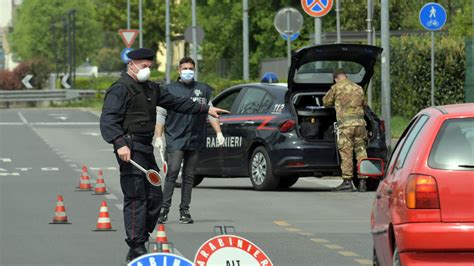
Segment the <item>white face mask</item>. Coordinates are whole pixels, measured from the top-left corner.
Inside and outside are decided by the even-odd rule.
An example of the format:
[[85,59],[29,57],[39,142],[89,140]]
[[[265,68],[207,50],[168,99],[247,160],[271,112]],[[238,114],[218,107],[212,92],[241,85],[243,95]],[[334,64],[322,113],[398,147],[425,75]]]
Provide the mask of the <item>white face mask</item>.
[[138,80],[139,82],[143,82],[148,80],[150,76],[151,72],[150,68],[148,67],[141,69],[137,68],[139,67],[132,61],[133,65],[138,69],[139,69],[137,74],[136,72],[137,81]]
[[183,81],[189,81],[193,80],[194,76],[194,70],[188,69],[183,69],[185,70],[181,70],[180,76]]

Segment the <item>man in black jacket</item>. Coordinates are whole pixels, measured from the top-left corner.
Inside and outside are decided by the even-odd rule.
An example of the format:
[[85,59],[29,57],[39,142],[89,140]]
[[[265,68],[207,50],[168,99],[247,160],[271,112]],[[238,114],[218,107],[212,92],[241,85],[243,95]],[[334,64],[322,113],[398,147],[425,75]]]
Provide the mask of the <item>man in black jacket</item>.
[[[158,220],[159,223],[164,223],[168,220],[168,215],[177,178],[182,167],[181,197],[179,223],[186,224],[192,224],[193,220],[190,213],[190,207],[192,190],[194,183],[194,170],[198,161],[198,152],[205,148],[206,128],[206,119],[208,118],[206,114],[185,114],[172,111],[161,111],[157,113],[155,137],[156,135],[155,147],[162,149],[163,145],[162,135],[164,130],[166,138],[166,144],[168,171],[163,191],[164,197],[163,207]],[[175,96],[186,97],[195,102],[212,106],[210,102],[212,90],[208,85],[194,80],[195,61],[189,57],[185,57],[180,60],[178,69],[180,76],[177,81],[166,85],[165,89]],[[209,116],[209,122],[216,133],[217,137],[218,146],[224,145],[225,140],[219,124],[219,120]]]
[[146,169],[153,169],[159,171],[154,157],[152,142],[155,128],[156,106],[182,113],[207,113],[218,118],[218,112],[227,112],[221,109],[194,102],[188,99],[174,96],[161,88],[158,84],[148,81],[155,52],[144,47],[128,53],[129,61],[126,72],[122,73],[121,78],[112,85],[106,92],[100,122],[100,128],[102,136],[106,142],[113,144],[116,156],[120,169],[120,180],[122,191],[124,195],[124,207],[123,211],[125,227],[127,237],[126,241],[130,248],[126,260],[130,261],[146,253],[145,243],[155,228],[163,198],[161,187],[157,187],[150,184],[143,173],[134,167],[128,160],[132,159]]

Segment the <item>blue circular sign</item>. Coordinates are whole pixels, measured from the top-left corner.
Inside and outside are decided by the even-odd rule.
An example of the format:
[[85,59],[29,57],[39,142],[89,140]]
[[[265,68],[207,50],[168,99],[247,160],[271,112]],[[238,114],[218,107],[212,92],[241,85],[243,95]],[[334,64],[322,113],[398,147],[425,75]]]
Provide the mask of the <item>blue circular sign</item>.
[[172,266],[176,265],[185,266],[193,266],[193,263],[187,259],[176,255],[171,253],[150,253],[139,257],[129,263],[128,262],[128,266],[154,266],[158,265],[165,266]]
[[[290,41],[292,41],[296,40],[299,36],[300,33],[298,32],[293,34],[290,37]],[[286,34],[281,34],[281,37],[286,41],[288,38]]]
[[447,15],[446,11],[443,6],[437,3],[432,2],[424,5],[421,9],[419,14],[419,18],[420,22],[425,29],[433,31],[440,30],[445,24],[447,19]]
[[127,55],[129,52],[133,50],[133,48],[126,48],[121,51],[121,59],[123,63],[127,64],[130,60],[130,59]]

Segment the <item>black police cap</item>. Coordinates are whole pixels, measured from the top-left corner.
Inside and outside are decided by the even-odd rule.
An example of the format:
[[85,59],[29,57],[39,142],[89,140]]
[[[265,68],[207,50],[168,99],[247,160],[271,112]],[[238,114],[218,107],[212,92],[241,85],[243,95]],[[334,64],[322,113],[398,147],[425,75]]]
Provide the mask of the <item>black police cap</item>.
[[135,60],[148,60],[153,61],[155,54],[156,53],[152,50],[147,48],[141,48],[134,50],[127,53],[127,55],[130,59]]

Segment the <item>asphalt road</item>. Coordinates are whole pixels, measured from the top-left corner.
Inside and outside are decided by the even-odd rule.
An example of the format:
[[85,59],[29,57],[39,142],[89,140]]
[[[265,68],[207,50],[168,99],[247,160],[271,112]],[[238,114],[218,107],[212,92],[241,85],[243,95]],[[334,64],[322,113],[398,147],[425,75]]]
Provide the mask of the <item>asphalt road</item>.
[[[0,265],[123,265],[127,249],[123,227],[122,208],[122,198],[116,161],[111,146],[103,141],[100,135],[97,114],[84,109],[7,109],[0,112]],[[193,192],[191,211],[195,224],[183,225],[177,222],[180,191],[176,189],[169,222],[165,225],[168,238],[175,246],[175,252],[193,261],[197,250],[208,239],[214,236],[214,226],[227,225],[235,227],[235,234],[248,239],[260,247],[270,258],[275,265],[371,265],[372,247],[369,230],[371,204],[375,193],[332,193],[329,189],[341,182],[336,180],[323,180],[309,177],[301,179],[290,190],[274,192],[259,192],[252,190],[249,179],[205,179]],[[87,192],[75,191],[81,172],[82,165],[87,165],[92,181],[97,178],[98,168],[103,169],[105,182],[110,194],[97,196]],[[112,225],[117,231],[107,232],[95,232],[100,203],[106,200]],[[62,195],[70,224],[52,225],[57,195]]]

